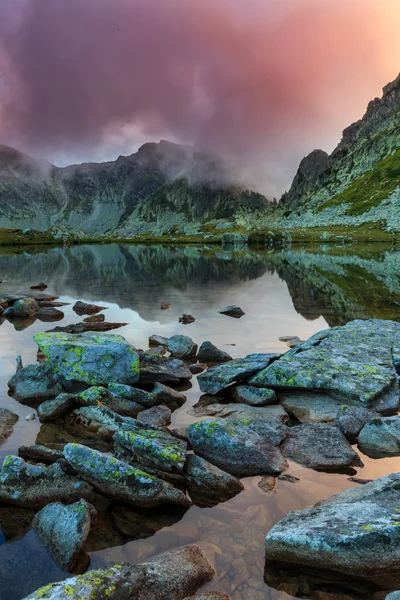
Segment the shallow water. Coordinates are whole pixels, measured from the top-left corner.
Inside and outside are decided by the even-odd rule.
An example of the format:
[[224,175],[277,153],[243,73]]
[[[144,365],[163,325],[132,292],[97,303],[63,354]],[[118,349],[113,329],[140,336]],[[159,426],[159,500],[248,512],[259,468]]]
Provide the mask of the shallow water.
[[[65,320],[55,324],[36,322],[23,331],[17,331],[7,320],[0,326],[0,406],[8,408],[20,416],[12,435],[0,449],[0,458],[9,453],[16,454],[19,446],[33,444],[36,439],[52,441],[57,433],[49,426],[24,419],[33,409],[21,405],[7,395],[7,381],[14,372],[16,354],[22,354],[24,365],[36,361],[36,348],[32,338],[35,333],[82,320],[71,310],[76,299],[107,305],[106,320],[129,323],[118,331],[138,348],[146,349],[150,334],[169,336],[178,333],[189,335],[199,344],[207,339],[237,357],[253,352],[284,352],[288,347],[277,339],[283,335],[296,335],[303,339],[326,327],[343,324],[354,318],[386,318],[400,320],[400,252],[390,248],[365,248],[323,247],[312,250],[246,251],[239,252],[183,247],[98,245],[56,249],[34,254],[0,255],[0,291],[21,292],[42,280],[49,285],[47,291],[72,304],[64,308]],[[260,476],[244,479],[246,490],[230,501],[210,509],[190,508],[184,515],[171,512],[160,517],[165,527],[145,539],[132,540],[117,531],[110,516],[111,508],[105,506],[95,532],[87,541],[92,568],[123,562],[142,562],[157,553],[188,543],[200,543],[216,567],[217,577],[205,588],[227,592],[234,599],[259,600],[288,597],[286,593],[268,587],[263,580],[263,541],[267,530],[290,510],[304,508],[331,494],[353,486],[347,475],[318,473],[292,463],[288,472],[300,478],[296,484],[278,480],[275,493],[268,495],[257,486]],[[19,600],[40,586],[67,576],[54,563],[29,526],[29,514],[0,506],[0,600]],[[373,460],[363,456],[364,468],[357,469],[358,477],[370,479],[399,470],[400,458]],[[194,376],[185,406],[173,414],[173,425],[184,425],[195,420],[188,412],[201,396]],[[246,314],[239,320],[220,315],[216,310],[228,304],[239,304]],[[185,326],[178,323],[181,313],[191,313],[196,319],[195,323]],[[160,302],[170,302],[170,310],[160,310]],[[141,530],[136,536],[150,535]]]

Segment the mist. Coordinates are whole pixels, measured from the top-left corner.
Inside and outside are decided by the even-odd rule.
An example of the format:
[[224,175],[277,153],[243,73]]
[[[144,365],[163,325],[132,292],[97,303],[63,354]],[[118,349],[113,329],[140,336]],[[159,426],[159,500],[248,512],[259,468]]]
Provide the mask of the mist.
[[59,165],[85,161],[112,160],[120,154],[132,154],[143,142],[162,139],[191,144],[220,156],[248,186],[277,197],[288,187],[302,157],[318,146],[330,152],[339,141],[342,129],[362,116],[368,101],[380,94],[382,86],[396,77],[400,69],[400,6],[397,0],[204,0],[197,2],[187,0],[0,0],[0,141]]

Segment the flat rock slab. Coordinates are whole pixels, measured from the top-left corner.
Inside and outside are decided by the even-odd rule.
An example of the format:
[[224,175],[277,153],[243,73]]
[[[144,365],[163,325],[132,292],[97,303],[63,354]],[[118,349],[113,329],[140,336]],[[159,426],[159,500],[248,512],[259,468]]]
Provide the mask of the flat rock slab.
[[195,592],[214,577],[215,572],[201,549],[192,545],[165,553],[156,557],[150,562],[139,565],[122,564],[103,569],[93,570],[85,575],[68,579],[64,581],[50,584],[28,596],[23,600],[37,600],[41,599],[54,600],[106,600],[182,600]]
[[140,356],[140,378],[139,380],[141,384],[153,384],[157,382],[162,383],[177,383],[180,381],[187,381],[191,379],[192,375],[187,364],[179,358],[169,358],[142,353]]
[[171,418],[172,412],[168,407],[164,406],[157,406],[143,411],[138,415],[137,419],[142,423],[160,427],[169,425],[171,422]]
[[8,410],[4,408],[0,408],[0,446],[4,443],[11,434],[15,425],[19,418],[17,415]]
[[14,456],[5,456],[0,473],[0,502],[27,508],[41,508],[47,504],[62,499],[67,502],[73,502],[83,498],[90,498],[93,491],[92,487],[78,478],[66,474],[58,463],[50,466],[32,465],[26,462],[21,458]]
[[204,404],[198,403],[188,413],[197,417],[206,416],[232,420],[241,419],[248,419],[252,421],[257,421],[265,423],[284,422],[289,419],[288,415],[285,410],[281,405],[275,405],[259,407],[249,406],[245,404],[231,403],[214,403]]
[[186,481],[189,494],[192,500],[197,506],[204,507],[212,507],[219,503],[224,502],[232,498],[245,489],[241,481],[200,457],[193,454],[189,454],[187,459],[186,472]]
[[34,518],[32,525],[58,565],[64,570],[68,571],[72,568],[79,556],[90,530],[91,518],[91,513],[94,509],[85,500],[81,500],[66,507],[59,502],[50,504],[43,508]]
[[239,358],[210,368],[205,372],[198,376],[198,380],[201,391],[207,393],[216,394],[233,382],[245,380],[252,375],[268,366],[274,360],[276,360],[277,355],[273,354],[252,354],[243,358]]
[[70,412],[74,409],[75,405],[75,397],[71,394],[66,393],[62,393],[57,396],[54,400],[48,400],[40,404],[37,410],[38,415],[41,422],[52,421],[56,420],[62,417]]
[[[81,334],[87,332],[106,332],[120,328],[128,325],[128,323],[120,322],[113,323],[107,322],[82,322],[74,324],[70,324],[65,326],[58,326],[49,331],[52,332],[58,333]],[[39,316],[40,319],[40,313]]]
[[103,494],[124,502],[132,506],[143,507],[151,507],[166,503],[171,503],[189,507],[190,502],[183,493],[166,482],[129,465],[113,457],[99,452],[78,444],[67,444],[64,449],[64,456],[73,469],[75,469],[82,478],[90,483]]
[[378,457],[388,455],[400,455],[400,415],[390,417],[377,417],[369,420],[362,429],[358,437],[358,441],[363,451],[369,455]]
[[289,392],[285,394],[280,394],[279,398],[282,405],[288,413],[300,422],[311,422],[316,423],[335,422],[339,410],[342,405],[341,401],[333,399],[328,394],[299,391],[300,392]]
[[241,385],[234,388],[232,392],[232,395],[235,402],[246,404],[250,406],[263,406],[276,404],[278,401],[275,391],[267,388],[256,388],[252,386]]
[[63,333],[41,333],[34,336],[34,339],[55,370],[63,375],[66,380],[82,382],[93,386],[98,385],[106,385],[111,382],[126,384],[133,384],[139,379],[139,358],[135,349],[121,336],[113,334],[102,334],[86,333],[79,335]]
[[215,420],[205,420],[187,426],[187,433],[189,441],[195,453],[228,473],[239,476],[246,476],[264,474],[277,474],[286,469],[288,465],[279,448],[286,435],[287,428],[281,425],[262,423],[248,419],[228,420],[219,419]]
[[291,512],[271,529],[265,538],[266,568],[272,563],[286,564],[289,570],[294,567],[306,572],[311,571],[316,577],[320,569],[322,580],[330,573],[333,581],[344,583],[346,576],[384,587],[394,588],[400,585],[399,503],[400,497],[400,474],[394,474],[379,479],[363,486],[350,489],[329,498],[313,508],[304,510]]
[[14,398],[23,404],[35,403],[54,398],[65,391],[61,382],[62,378],[56,371],[51,364],[47,362],[30,365],[19,369],[11,378],[8,383],[10,391]]
[[358,455],[352,448],[349,443],[338,428],[333,426],[321,423],[306,423],[288,428],[287,436],[281,447],[282,453],[285,457],[298,463],[306,467],[319,471],[339,471],[344,470],[352,466],[363,466]]
[[257,387],[271,387],[281,389],[292,389],[321,390],[349,403],[371,407],[394,387],[398,390],[395,366],[396,350],[400,336],[400,323],[391,321],[377,320],[362,321],[357,319],[342,327],[337,327],[317,333],[307,341],[288,352],[259,373],[252,377],[249,383]]

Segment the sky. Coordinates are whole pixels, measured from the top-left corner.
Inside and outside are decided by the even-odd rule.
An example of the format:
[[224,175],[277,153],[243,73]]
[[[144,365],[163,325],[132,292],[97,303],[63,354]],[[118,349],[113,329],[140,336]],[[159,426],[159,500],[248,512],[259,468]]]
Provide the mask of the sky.
[[400,73],[400,0],[0,0],[0,141],[59,165],[88,161],[111,160],[122,154],[132,154],[143,142],[163,139],[192,144],[222,156],[249,186],[276,197],[288,188],[301,158],[317,147],[331,151],[340,140],[342,129],[362,116],[369,101],[381,94],[381,88]]

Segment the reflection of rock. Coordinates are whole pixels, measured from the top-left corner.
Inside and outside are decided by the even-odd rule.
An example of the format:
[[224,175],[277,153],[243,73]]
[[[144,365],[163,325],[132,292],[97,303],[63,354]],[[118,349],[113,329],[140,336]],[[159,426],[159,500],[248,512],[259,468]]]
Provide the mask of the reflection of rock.
[[182,519],[187,509],[183,508],[169,506],[168,510],[156,509],[147,510],[133,509],[123,504],[113,502],[110,510],[115,525],[121,534],[133,540],[138,539],[145,539],[151,536],[164,527],[171,527]]
[[7,542],[13,542],[23,537],[31,527],[32,520],[35,515],[35,511],[24,508],[2,506],[4,507],[0,507],[0,530]]
[[0,445],[2,445],[11,434],[14,426],[18,420],[19,416],[6,409],[0,407]]

